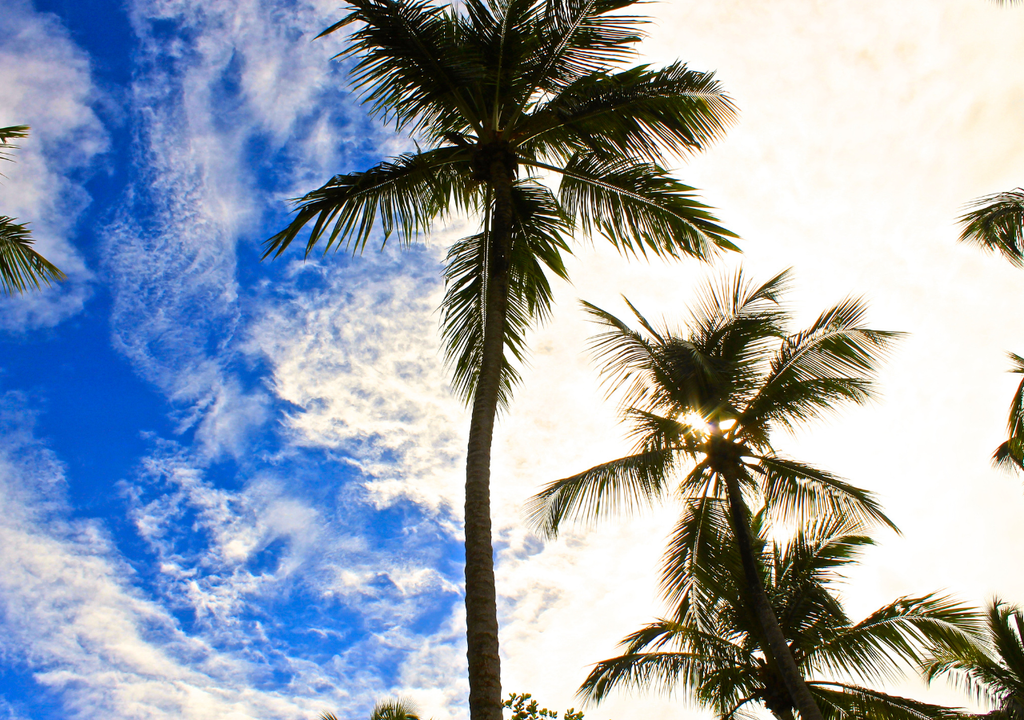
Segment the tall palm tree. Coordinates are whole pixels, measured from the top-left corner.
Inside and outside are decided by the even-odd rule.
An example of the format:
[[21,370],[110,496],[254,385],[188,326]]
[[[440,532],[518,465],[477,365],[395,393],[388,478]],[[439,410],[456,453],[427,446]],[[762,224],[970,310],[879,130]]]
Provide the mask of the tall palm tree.
[[[931,595],[899,598],[854,624],[847,615],[832,588],[863,549],[873,543],[858,523],[829,515],[803,525],[792,539],[783,543],[769,541],[771,526],[756,514],[751,527],[758,567],[772,606],[799,668],[809,676],[844,676],[845,681],[815,679],[806,683],[827,720],[936,720],[959,717],[960,711],[885,693],[864,685],[880,679],[898,679],[906,669],[923,661],[925,647],[972,647],[971,634],[976,628],[976,613],[946,598]],[[580,694],[599,703],[614,689],[661,690],[671,692],[679,688],[726,720],[741,716],[760,705],[781,720],[793,720],[793,704],[779,675],[766,656],[761,628],[745,601],[743,567],[722,501],[708,499],[705,512],[693,515],[696,525],[686,529],[703,535],[695,549],[699,557],[688,557],[682,577],[675,578],[679,597],[673,618],[653,622],[623,640],[624,654],[598,663],[581,686]],[[691,542],[677,535],[675,546],[689,549]]]
[[[66,278],[65,274],[49,261],[32,248],[33,242],[27,223],[19,223],[12,217],[0,215],[0,294],[9,295],[21,293],[30,288],[40,289],[43,284],[49,285],[54,281],[60,281]],[[10,126],[0,128],[0,160],[13,160],[10,151],[18,148],[10,140],[28,137],[29,126]]]
[[[441,328],[456,391],[472,406],[466,469],[466,603],[471,717],[475,720],[501,720],[501,695],[489,498],[490,454],[495,416],[519,378],[513,363],[524,358],[526,329],[550,312],[551,290],[546,272],[565,279],[566,238],[576,230],[604,236],[624,253],[707,258],[721,248],[732,248],[732,234],[721,227],[691,189],[668,176],[665,158],[697,151],[722,134],[735,112],[711,74],[694,72],[677,62],[656,70],[649,66],[624,67],[639,39],[643,19],[627,12],[637,0],[463,0],[456,9],[421,0],[347,0],[352,11],[320,35],[351,28],[343,56],[357,59],[352,70],[355,85],[379,118],[413,134],[425,146],[362,171],[338,175],[298,201],[294,221],[267,241],[265,256],[279,256],[310,222],[307,255],[317,246],[362,250],[379,221],[386,242],[393,233],[406,244],[454,212],[471,212],[482,219],[480,232],[456,242],[448,253]],[[546,172],[560,177],[557,195],[538,180]]]
[[986,639],[968,648],[954,646],[940,649],[925,665],[925,674],[929,681],[944,676],[976,699],[992,707],[991,711],[969,717],[996,720],[1024,720],[1024,612],[1018,607],[994,598],[988,606],[986,616]]
[[[622,390],[622,412],[635,440],[634,453],[547,485],[532,501],[529,514],[539,531],[553,537],[565,520],[596,519],[618,510],[631,510],[666,498],[671,476],[688,468],[677,489],[685,498],[724,498],[746,578],[745,595],[765,637],[767,651],[803,720],[823,717],[800,673],[761,580],[749,518],[748,499],[765,506],[769,515],[787,519],[828,511],[847,517],[891,524],[871,495],[824,471],[778,455],[770,439],[777,429],[789,429],[832,412],[839,401],[863,402],[871,398],[876,367],[897,334],[864,328],[864,304],[850,298],[824,312],[808,329],[794,334],[788,331],[789,314],[779,305],[790,278],[787,270],[758,287],[748,282],[739,270],[732,279],[707,285],[685,334],[656,328],[631,305],[639,330],[593,305],[584,304],[594,319],[609,330],[595,339],[592,347],[613,390]],[[680,528],[692,522],[703,503],[684,503]]]

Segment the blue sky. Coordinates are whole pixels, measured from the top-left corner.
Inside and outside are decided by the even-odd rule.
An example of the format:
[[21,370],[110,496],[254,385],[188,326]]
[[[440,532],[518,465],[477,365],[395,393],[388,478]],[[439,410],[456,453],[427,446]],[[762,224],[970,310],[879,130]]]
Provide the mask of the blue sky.
[[[274,386],[273,365],[298,352],[296,332],[307,346],[341,338],[358,346],[316,361],[341,366],[364,361],[402,332],[407,343],[430,343],[433,334],[387,316],[426,300],[438,290],[438,253],[425,249],[356,261],[259,263],[260,242],[288,212],[284,200],[325,170],[374,162],[378,145],[392,141],[344,94],[340,68],[327,62],[338,44],[307,42],[328,17],[303,3],[262,3],[270,18],[241,3],[57,2],[7,2],[0,45],[6,65],[22,65],[21,115],[3,121],[32,124],[33,132],[0,190],[11,213],[31,221],[43,251],[70,272],[69,282],[44,294],[5,301],[0,400],[6,526],[0,712],[5,717],[146,716],[195,704],[197,714],[294,717],[324,708],[357,715],[395,683],[408,656],[432,642],[435,653],[459,655],[461,639],[450,624],[459,602],[460,548],[455,518],[447,502],[417,503],[396,492],[375,499],[365,484],[386,481],[411,461],[409,446],[425,438],[389,436],[382,422],[416,423],[441,445],[430,472],[455,476],[458,460],[448,427],[430,427],[427,413],[373,387],[373,378],[349,385],[353,409],[382,401],[395,405],[366,425],[337,421],[314,438],[289,421],[304,410]],[[404,363],[405,377],[442,379],[434,350]],[[313,387],[304,390],[303,404],[325,403]],[[29,188],[23,179],[41,168],[46,174]]]
[[[342,12],[333,0],[4,0],[0,22],[0,125],[29,124],[33,130],[0,180],[0,212],[30,221],[40,250],[70,275],[61,286],[0,303],[0,718],[310,718],[325,710],[360,719],[383,694],[403,692],[437,720],[466,717],[461,597],[461,479],[467,412],[450,394],[438,347],[437,316],[445,244],[474,226],[460,219],[409,249],[259,262],[260,242],[287,222],[288,201],[336,173],[364,167],[413,146],[380,126],[347,91],[341,36],[311,41]],[[879,493],[904,535],[882,534],[846,593],[855,616],[903,594],[947,589],[979,604],[993,593],[1024,603],[1021,481],[989,468],[1015,380],[1006,374],[1006,350],[1024,351],[1019,270],[956,243],[955,217],[964,201],[1024,183],[1024,12],[976,0],[835,2],[678,2],[647,5],[654,17],[644,59],[716,70],[743,113],[725,142],[680,169],[743,238],[744,264],[758,278],[794,266],[801,320],[848,294],[867,295],[877,327],[911,332],[882,377],[884,400],[785,441],[790,450]],[[650,316],[680,320],[705,267],[623,262],[605,247],[581,243],[569,264],[574,283],[557,285],[555,317],[530,339],[534,353],[512,411],[502,418],[495,447],[494,509],[506,691],[532,692],[550,707],[568,707],[588,665],[611,654],[618,639],[658,612],[655,570],[673,508],[543,543],[523,528],[520,506],[539,485],[609,458],[627,446],[584,349],[591,331],[575,301],[580,297],[616,311],[624,293]],[[594,717],[703,717],[675,700],[615,698]],[[907,693],[961,704],[964,698],[909,682]]]

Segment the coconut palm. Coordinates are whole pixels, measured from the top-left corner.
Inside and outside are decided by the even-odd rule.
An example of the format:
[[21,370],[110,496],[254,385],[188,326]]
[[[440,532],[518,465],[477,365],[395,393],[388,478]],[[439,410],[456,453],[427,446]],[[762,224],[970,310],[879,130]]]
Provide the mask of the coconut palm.
[[[397,698],[377,701],[371,714],[370,720],[421,720],[419,711],[414,704],[407,700]],[[325,712],[320,715],[320,720],[337,720],[336,716],[329,712]]]
[[[40,289],[43,284],[49,285],[54,281],[65,280],[65,274],[49,261],[32,248],[33,242],[27,223],[19,223],[12,217],[0,215],[0,293],[7,295],[21,293],[30,288]],[[0,160],[13,160],[10,151],[18,148],[9,140],[27,137],[29,126],[11,126],[0,128]]]
[[988,718],[992,720],[1024,720],[1024,612],[1017,606],[1008,604],[995,597],[988,606],[986,616],[986,638],[970,647],[953,646],[939,649],[925,665],[925,673],[929,682],[941,676],[949,680],[979,701],[989,705],[993,710],[969,717],[976,718]]
[[[812,679],[806,684],[828,720],[916,720],[955,718],[961,711],[888,694],[869,687],[879,679],[898,679],[908,667],[921,663],[925,647],[972,647],[970,632],[976,629],[976,613],[949,599],[932,595],[899,598],[855,624],[846,614],[834,588],[863,549],[873,543],[859,523],[830,515],[804,524],[787,543],[769,541],[771,527],[757,514],[751,528],[758,569],[773,609],[801,672],[814,677],[843,677],[843,681]],[[702,535],[696,545],[678,533],[672,546],[687,553],[693,547],[699,557],[687,556],[677,590],[678,597],[673,618],[657,620],[622,640],[623,655],[597,663],[579,690],[584,697],[599,702],[615,689],[682,691],[723,719],[736,718],[762,706],[781,720],[792,720],[794,707],[776,668],[770,663],[761,629],[745,600],[745,578],[723,501],[708,497],[702,512],[691,514],[692,523],[684,532]]]
[[[683,65],[626,67],[644,20],[628,12],[637,0],[464,0],[456,9],[420,0],[348,0],[352,11],[321,35],[349,29],[344,57],[356,59],[352,71],[355,85],[380,119],[412,134],[423,146],[366,170],[338,175],[297,201],[296,215],[290,225],[267,241],[265,256],[279,256],[307,224],[313,224],[304,250],[362,249],[378,225],[384,238],[409,243],[454,213],[470,213],[482,219],[479,233],[455,242],[447,254],[441,328],[455,389],[472,407],[466,469],[466,595],[471,718],[475,720],[501,720],[501,695],[489,504],[490,453],[496,410],[507,403],[518,376],[513,363],[524,359],[526,329],[549,313],[552,295],[546,272],[565,279],[566,238],[576,231],[603,235],[624,253],[707,258],[721,248],[733,248],[730,237],[690,188],[671,178],[664,168],[667,158],[698,150],[722,134],[735,112],[711,74],[691,71]],[[560,177],[557,194],[539,181],[548,172]]]
[[[754,612],[766,642],[766,651],[778,670],[803,720],[822,717],[805,685],[762,584],[749,523],[748,501],[765,506],[769,516],[788,521],[821,512],[892,525],[871,495],[818,468],[779,455],[770,440],[776,429],[791,429],[832,412],[839,402],[863,403],[871,397],[876,366],[897,334],[867,329],[863,324],[864,303],[850,298],[827,310],[807,329],[792,335],[787,329],[790,314],[779,305],[789,282],[788,270],[757,287],[747,281],[739,270],[732,279],[709,284],[692,314],[688,331],[657,329],[631,305],[639,330],[593,305],[584,304],[591,316],[609,331],[595,338],[592,348],[613,391],[622,391],[622,413],[635,440],[634,453],[548,485],[530,502],[530,517],[539,531],[553,537],[565,521],[597,519],[615,511],[630,511],[666,498],[671,478],[679,472],[678,492],[688,499],[725,499],[746,581],[744,600]],[[679,527],[685,527],[705,505],[685,503]],[[670,571],[666,587],[675,593]]]

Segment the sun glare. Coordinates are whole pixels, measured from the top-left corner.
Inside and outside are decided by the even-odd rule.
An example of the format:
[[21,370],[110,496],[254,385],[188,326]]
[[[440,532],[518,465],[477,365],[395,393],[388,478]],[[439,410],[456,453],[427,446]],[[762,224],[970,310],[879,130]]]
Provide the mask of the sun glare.
[[705,419],[698,412],[689,412],[682,418],[685,423],[695,430],[702,434],[708,434],[710,431],[710,427]]

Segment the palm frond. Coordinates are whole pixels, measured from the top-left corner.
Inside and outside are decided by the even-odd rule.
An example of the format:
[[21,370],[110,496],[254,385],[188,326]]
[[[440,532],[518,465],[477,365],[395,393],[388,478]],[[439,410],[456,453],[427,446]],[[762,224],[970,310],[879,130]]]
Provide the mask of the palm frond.
[[947,596],[930,594],[919,597],[903,597],[877,610],[859,623],[840,633],[832,640],[812,650],[804,659],[805,666],[816,670],[844,673],[867,680],[894,679],[902,674],[901,663],[919,665],[925,661],[924,650],[931,648],[942,648],[968,652],[974,647],[973,634],[978,630],[979,620],[976,611]]
[[883,718],[887,720],[966,720],[972,717],[963,710],[936,705],[908,698],[888,694],[858,686],[833,682],[809,681],[808,686],[819,705],[826,720],[873,720]]
[[622,252],[646,256],[648,252],[656,256],[677,258],[685,256],[708,260],[723,249],[738,250],[730,239],[738,236],[720,225],[708,206],[698,200],[695,189],[671,178],[665,170],[654,164],[630,158],[603,158],[595,154],[577,154],[562,168],[536,162],[522,163],[561,173],[560,199],[568,216],[577,218],[583,232],[589,236],[598,231]]
[[972,645],[938,647],[923,665],[924,675],[929,682],[941,676],[979,702],[987,704],[994,709],[987,717],[1009,720],[1018,720],[1024,716],[1024,615],[1019,608],[994,598],[986,608],[985,637]]
[[766,436],[770,425],[788,428],[835,410],[838,403],[845,401],[863,403],[872,397],[879,363],[889,352],[902,333],[867,329],[863,324],[866,307],[861,300],[850,298],[824,312],[807,330],[788,337],[772,361],[770,370],[757,394],[745,409],[740,422],[751,436]]
[[[784,326],[788,315],[780,301],[790,284],[790,273],[787,269],[760,285],[748,280],[741,267],[731,276],[722,276],[703,285],[692,308],[687,342],[694,347],[708,369],[706,379],[708,385],[706,407],[690,407],[712,421],[736,420],[742,407],[761,382],[767,358],[784,333]],[[676,340],[664,343],[669,346]]]
[[672,605],[675,617],[691,616],[698,627],[707,629],[713,622],[712,617],[716,604],[721,600],[741,604],[734,578],[742,575],[739,556],[736,551],[727,507],[723,499],[703,496],[685,500],[682,514],[669,538],[662,562],[660,586],[661,595]]
[[490,128],[508,128],[514,126],[514,119],[528,102],[532,91],[525,75],[527,68],[532,68],[540,45],[546,41],[538,34],[538,27],[543,21],[545,3],[534,0],[466,0],[463,5],[470,26],[469,33],[476,43],[482,64],[489,70],[478,92],[491,109]]
[[[707,432],[706,423],[736,416],[734,410],[728,402],[733,367],[719,358],[714,349],[702,347],[667,330],[657,330],[628,300],[623,298],[649,337],[639,330],[634,330],[617,317],[586,302],[582,303],[585,309],[599,323],[611,329],[593,338],[589,348],[594,357],[602,360],[601,373],[608,392],[618,392],[628,420],[632,413],[657,411],[667,416],[666,422],[675,420],[681,430],[685,427],[679,416],[701,417],[701,428],[685,421],[689,426],[685,433],[695,442],[699,434]],[[680,442],[677,446],[682,449],[688,444]]]
[[352,11],[341,20],[324,30],[318,37],[322,37],[352,25],[357,25],[347,39],[347,48],[336,57],[358,57],[351,72],[355,84],[371,107],[373,113],[400,129],[408,127],[413,133],[424,132],[437,141],[447,132],[481,131],[478,119],[486,114],[483,99],[473,90],[479,87],[489,70],[482,63],[472,34],[465,32],[459,18],[452,9],[438,6],[428,0],[350,0]]
[[44,285],[49,286],[52,282],[66,280],[66,274],[32,248],[33,242],[27,223],[17,223],[12,217],[0,216],[0,294],[9,295],[23,292],[30,288],[39,289]]
[[[654,342],[647,340],[642,333],[634,330],[617,317],[585,301],[581,301],[581,306],[596,322],[609,328],[609,330],[591,339],[588,349],[592,356],[601,361],[601,372],[606,389],[610,392],[621,392],[623,409],[641,405],[650,405],[649,400],[650,393],[656,391],[653,385],[653,371],[658,362],[657,348],[661,339],[654,332]],[[634,310],[642,325],[649,328],[647,321]]]
[[637,4],[637,0],[547,0],[534,30],[540,42],[531,61],[524,64],[523,72],[524,84],[523,100],[524,104],[537,95],[554,95],[573,83],[594,73],[605,73],[636,53],[632,46],[642,38],[640,28],[647,20],[620,11],[627,7]]
[[699,702],[722,708],[749,700],[756,691],[761,661],[739,644],[712,632],[700,631],[690,620],[680,622],[661,619],[648,625],[624,639],[619,645],[625,648],[623,655],[597,663],[577,692],[586,699],[599,702],[615,689],[638,689],[670,692],[678,683],[692,689]]
[[621,656],[598,662],[579,688],[578,695],[589,701],[600,702],[616,689],[667,690],[678,684],[695,687],[701,684],[704,675],[708,670],[722,665],[722,658],[686,652],[656,652]]
[[10,140],[28,137],[30,127],[23,125],[16,126],[0,127],[0,160],[13,161],[12,154],[10,151],[18,149],[18,146],[10,143]]
[[626,408],[622,416],[629,426],[629,437],[633,439],[635,452],[665,448],[671,448],[694,459],[701,450],[707,429],[683,419],[667,418],[648,411],[635,408]]
[[666,480],[675,462],[675,453],[671,449],[636,454],[596,466],[574,476],[550,483],[528,501],[525,507],[529,524],[541,534],[550,537],[556,537],[562,524],[567,521],[597,521],[609,515],[622,513],[629,514],[651,506],[666,494]]
[[[513,186],[512,250],[510,260],[509,303],[505,326],[505,357],[499,403],[506,407],[520,376],[513,361],[526,362],[526,332],[550,316],[552,291],[545,269],[557,277],[568,279],[562,255],[570,251],[562,236],[567,224],[549,190],[524,179]],[[441,307],[441,328],[447,363],[452,372],[454,390],[466,403],[474,396],[483,351],[484,317],[489,240],[485,231],[452,244],[445,265],[446,292]]]
[[616,155],[633,157],[659,164],[665,163],[665,151],[681,155],[701,149],[722,136],[735,117],[736,111],[732,101],[725,95],[713,74],[691,71],[683,63],[674,63],[657,71],[641,66],[610,75],[592,74],[578,80],[535,111],[518,131],[524,137],[517,144],[534,154],[561,161],[570,159],[565,150],[589,151],[599,155]]
[[804,522],[822,514],[832,514],[865,522],[875,522],[880,523],[898,532],[898,528],[884,512],[873,493],[856,487],[832,474],[809,465],[775,455],[765,455],[757,457],[757,462],[748,465],[749,469],[763,477],[762,492],[767,510],[778,522]]
[[992,707],[998,707],[1005,694],[1003,688],[1007,679],[1006,672],[990,655],[991,650],[979,642],[969,650],[940,648],[935,649],[921,666],[924,677],[930,683],[941,677],[958,690],[980,704],[986,704]]
[[377,701],[371,714],[370,720],[420,720],[420,712],[411,701],[400,698],[396,698]]
[[[698,289],[697,298],[691,310],[690,338],[708,349],[719,341],[728,340],[737,335],[747,338],[742,345],[756,347],[755,352],[763,351],[767,342],[778,341],[785,333],[784,324],[789,317],[781,301],[792,286],[792,271],[787,269],[759,285],[748,278],[741,267],[730,276],[724,274],[705,283]],[[719,355],[734,355],[733,351],[718,351]]]
[[994,194],[977,199],[968,205],[968,210],[958,219],[963,228],[959,240],[976,244],[987,250],[1000,253],[1012,264],[1019,267],[1024,266],[1024,187],[1016,190]]
[[324,253],[336,245],[350,247],[357,252],[363,249],[379,218],[385,242],[396,230],[403,242],[410,242],[417,234],[428,231],[432,219],[447,212],[450,207],[469,207],[474,189],[466,173],[471,161],[469,151],[460,147],[443,147],[431,151],[404,154],[391,161],[386,161],[367,171],[336,176],[325,185],[296,201],[296,217],[287,227],[264,242],[265,251],[263,257],[280,256],[305,226],[315,219],[305,250],[307,257],[319,241],[326,238]]
[[[993,462],[998,467],[1017,469],[1024,469],[1024,379],[1022,379],[1015,392],[1010,408],[1007,425],[1008,439],[998,447],[993,456]],[[1012,352],[1008,354],[1013,365],[1010,372],[1017,374],[1024,374],[1024,358]]]

